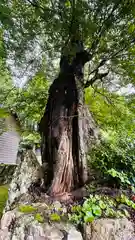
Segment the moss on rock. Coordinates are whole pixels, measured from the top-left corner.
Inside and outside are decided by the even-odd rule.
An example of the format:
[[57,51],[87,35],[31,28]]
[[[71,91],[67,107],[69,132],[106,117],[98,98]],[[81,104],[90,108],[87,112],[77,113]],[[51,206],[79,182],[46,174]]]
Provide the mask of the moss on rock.
[[37,208],[34,207],[30,205],[20,205],[18,208],[19,211],[23,213],[31,213],[37,211]]
[[44,217],[39,213],[38,212],[35,216],[35,221],[36,219],[39,223],[43,223],[44,221]]
[[4,185],[0,186],[0,218],[1,218],[3,210],[5,206],[8,196],[8,185]]

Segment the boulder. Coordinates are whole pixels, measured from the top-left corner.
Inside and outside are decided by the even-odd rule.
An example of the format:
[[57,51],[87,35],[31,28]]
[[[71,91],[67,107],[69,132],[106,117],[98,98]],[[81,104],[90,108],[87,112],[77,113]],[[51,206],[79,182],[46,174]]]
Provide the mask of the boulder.
[[[13,210],[5,213],[2,218],[1,221],[0,236],[0,240],[52,240],[79,240],[83,240],[82,234],[71,224],[62,222],[57,223],[59,222],[50,223],[48,222],[40,223],[35,219],[35,215],[31,213],[32,214],[25,214],[18,211],[18,208]],[[45,206],[39,206],[41,207],[39,208],[43,207]]]
[[86,225],[85,230],[85,232],[86,240],[135,240],[134,227],[133,223],[131,222],[126,218],[121,218],[123,219],[99,219],[88,225]]
[[[33,204],[33,207],[38,208],[38,211],[42,209],[42,211],[44,218],[44,222],[39,222],[35,217],[37,212],[30,213],[26,213],[20,212],[17,208],[11,211],[6,212],[3,216],[1,220],[0,236],[0,240],[84,240],[135,240],[134,227],[132,222],[125,218],[121,219],[100,219],[96,220],[90,224],[89,224],[84,227],[84,231],[80,232],[77,227],[72,224],[68,223],[68,221],[56,221],[50,222],[47,218],[47,214],[46,205],[41,203],[37,204]],[[46,216],[45,214],[46,211]]]
[[13,204],[20,200],[20,198],[26,194],[25,200],[27,201],[29,199],[28,194],[30,187],[34,184],[40,181],[42,181],[42,170],[40,165],[35,155],[32,150],[28,150],[24,152],[23,160],[20,163],[16,168],[10,185],[8,195],[8,200],[4,211],[8,211],[12,209]]
[[[23,161],[16,167],[10,187],[8,200],[1,220],[0,231],[0,240],[135,240],[134,227],[133,223],[126,218],[120,219],[98,219],[89,224],[87,224],[78,229],[74,224],[69,223],[68,217],[55,220],[50,218],[50,214],[55,210],[62,209],[62,213],[68,214],[68,208],[66,205],[62,205],[59,201],[54,201],[50,206],[50,203],[45,203],[45,197],[43,198],[39,195],[37,199],[33,195],[32,191],[28,190],[37,182],[42,182],[43,173],[40,165],[36,158],[35,154],[31,150],[27,150],[24,155]],[[36,192],[36,188],[34,187],[34,192]]]

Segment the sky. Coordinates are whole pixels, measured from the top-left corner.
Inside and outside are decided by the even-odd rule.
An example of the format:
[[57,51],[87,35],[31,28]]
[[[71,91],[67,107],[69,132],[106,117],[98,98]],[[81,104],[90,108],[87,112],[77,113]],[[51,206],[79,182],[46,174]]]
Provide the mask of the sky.
[[127,87],[124,87],[120,88],[119,92],[118,90],[118,94],[124,95],[122,94],[126,95],[129,94],[133,94],[134,93],[135,95],[135,89],[132,84],[128,84]]

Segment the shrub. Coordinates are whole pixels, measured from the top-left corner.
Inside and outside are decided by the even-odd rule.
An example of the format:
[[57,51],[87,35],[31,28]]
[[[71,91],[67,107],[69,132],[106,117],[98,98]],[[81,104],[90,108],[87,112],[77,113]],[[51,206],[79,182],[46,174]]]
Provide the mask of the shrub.
[[135,177],[134,179],[135,173],[135,144],[131,142],[131,140],[127,138],[128,139],[122,139],[122,137],[120,137],[116,143],[117,144],[112,144],[111,141],[102,141],[100,145],[101,146],[94,147],[91,152],[90,155],[90,159],[91,159],[89,163],[91,167],[98,171],[100,176],[104,179],[109,182],[114,182],[118,185],[125,185],[130,184],[134,185],[135,181]]

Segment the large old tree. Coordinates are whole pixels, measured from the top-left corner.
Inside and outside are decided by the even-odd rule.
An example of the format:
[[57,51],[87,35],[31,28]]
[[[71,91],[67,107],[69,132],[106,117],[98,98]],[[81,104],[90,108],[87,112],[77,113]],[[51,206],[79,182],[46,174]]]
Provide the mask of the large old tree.
[[134,84],[134,70],[133,66],[134,62],[135,49],[134,45],[135,39],[135,5],[134,1],[104,0],[50,0],[31,0],[9,1],[5,0],[0,3],[1,13],[0,19],[4,30],[5,42],[7,53],[10,58],[10,66],[17,66],[19,71],[15,70],[16,80],[21,77],[23,78],[27,76],[28,79],[35,74],[36,70],[42,67],[45,61],[46,71],[49,77],[55,75],[54,59],[60,59],[60,70],[58,75],[50,86],[48,100],[44,114],[40,123],[40,131],[42,138],[41,148],[42,150],[42,158],[45,168],[45,185],[48,192],[51,196],[55,196],[68,193],[84,185],[88,181],[87,152],[93,141],[98,138],[98,132],[91,114],[84,104],[84,93],[86,88],[95,84],[103,85],[108,88],[113,86],[113,82],[119,86],[130,83]]
[[61,58],[60,67],[60,72],[58,78],[55,79],[50,88],[49,92],[49,96],[45,112],[40,124],[40,129],[42,136],[42,158],[43,162],[47,163],[46,186],[50,186],[49,193],[54,196],[58,194],[69,192],[77,187],[83,186],[86,182],[88,178],[88,174],[86,154],[92,138],[97,138],[97,130],[88,109],[84,104],[84,77],[83,70],[85,63],[89,61],[90,57],[89,53],[83,49],[83,45],[81,41],[72,39],[71,46],[71,51],[73,48],[72,43],[76,44],[77,50],[72,58],[70,55],[63,54]]

